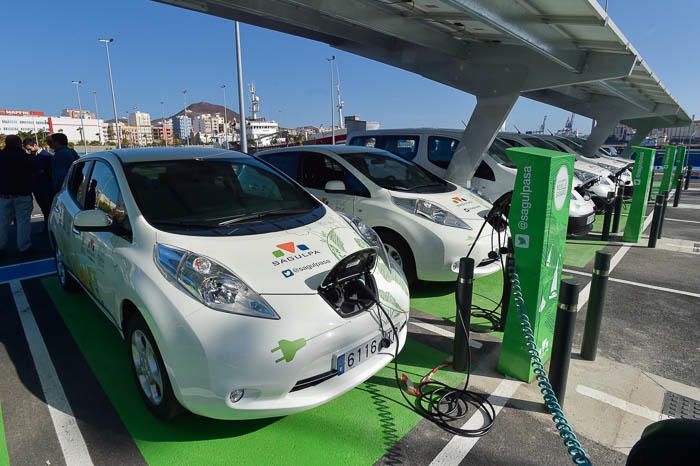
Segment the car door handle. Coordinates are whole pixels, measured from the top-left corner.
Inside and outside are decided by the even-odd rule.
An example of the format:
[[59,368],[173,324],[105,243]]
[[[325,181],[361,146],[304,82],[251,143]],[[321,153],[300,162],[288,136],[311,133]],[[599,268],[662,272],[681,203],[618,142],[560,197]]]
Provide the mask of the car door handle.
[[73,226],[72,229],[73,234],[77,236],[78,236],[82,233]]
[[60,208],[59,208],[58,204],[56,204],[53,209],[54,211],[54,212],[58,213],[60,212]]

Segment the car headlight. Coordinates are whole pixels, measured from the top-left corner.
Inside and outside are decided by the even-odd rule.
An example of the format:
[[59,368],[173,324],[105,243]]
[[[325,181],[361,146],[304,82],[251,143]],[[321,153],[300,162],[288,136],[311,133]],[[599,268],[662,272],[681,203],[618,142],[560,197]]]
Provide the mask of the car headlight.
[[422,217],[442,225],[471,230],[472,228],[466,223],[439,205],[431,201],[420,199],[412,199],[392,197],[392,202],[400,208],[408,212]]
[[388,255],[381,239],[378,234],[358,217],[352,216],[338,212],[341,216],[369,245],[377,249],[378,254],[384,261],[387,266],[391,266],[392,262],[389,260]]
[[279,319],[279,316],[264,299],[249,287],[238,277],[225,267],[208,257],[184,250],[161,244],[157,244],[154,251],[154,260],[160,271],[168,280],[177,284],[207,307],[220,311],[269,319]]
[[575,176],[584,183],[588,182],[590,180],[595,177],[595,175],[589,172],[583,171],[584,170],[575,169],[574,172]]

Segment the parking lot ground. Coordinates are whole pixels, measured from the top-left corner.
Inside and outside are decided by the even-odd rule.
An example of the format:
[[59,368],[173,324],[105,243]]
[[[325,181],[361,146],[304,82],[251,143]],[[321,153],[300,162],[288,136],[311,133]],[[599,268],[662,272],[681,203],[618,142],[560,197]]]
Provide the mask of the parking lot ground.
[[[0,379],[0,464],[78,464],[82,447],[93,464],[411,464],[569,464],[569,459],[549,415],[545,412],[537,385],[510,380],[495,372],[502,336],[497,332],[472,334],[470,388],[489,397],[498,411],[493,429],[483,438],[460,438],[446,433],[403,406],[391,365],[360,386],[326,405],[300,414],[275,419],[238,422],[212,421],[188,414],[172,422],[161,422],[152,417],[142,404],[128,366],[128,353],[117,331],[83,293],[64,293],[53,276],[23,279],[14,274],[10,283],[0,283],[0,370],[5,376]],[[700,329],[696,323],[700,299],[700,255],[662,248],[663,241],[677,241],[676,235],[700,240],[693,230],[677,230],[671,220],[664,225],[664,237],[655,251],[645,248],[645,238],[635,247],[618,243],[604,244],[594,237],[568,241],[564,276],[575,276],[589,283],[595,251],[604,248],[615,255],[596,362],[584,361],[577,356],[585,320],[587,292],[582,292],[564,409],[573,428],[595,465],[623,464],[630,449],[646,426],[662,417],[663,396],[672,391],[700,401]],[[399,369],[415,382],[451,354],[455,310],[453,284],[421,284],[413,290],[409,340],[399,359]],[[475,280],[475,304],[492,308],[501,298],[502,276],[497,274]],[[700,209],[683,207],[669,211],[666,216],[700,223]],[[437,377],[455,386],[464,380],[465,375],[442,369]],[[470,411],[463,421],[479,424],[482,416]],[[39,266],[29,264],[28,275]],[[47,357],[41,358],[41,344]]]

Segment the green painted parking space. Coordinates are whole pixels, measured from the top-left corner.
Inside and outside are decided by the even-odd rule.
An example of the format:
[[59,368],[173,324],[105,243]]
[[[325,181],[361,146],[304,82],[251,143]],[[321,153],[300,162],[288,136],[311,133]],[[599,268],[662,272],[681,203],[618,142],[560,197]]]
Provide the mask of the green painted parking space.
[[0,466],[9,466],[9,458],[4,428],[4,422],[2,412],[2,406],[0,402]]
[[[420,420],[419,416],[402,405],[403,400],[394,380],[393,365],[389,365],[368,381],[338,399],[312,410],[283,418],[247,421],[217,421],[188,414],[171,422],[163,422],[151,416],[141,401],[130,370],[126,348],[117,331],[84,293],[66,293],[59,287],[56,277],[42,279],[44,286],[89,365],[148,464],[316,464],[371,464],[380,458]],[[429,347],[409,339],[399,358],[399,368],[415,381],[444,360],[447,356]],[[443,369],[437,377],[450,384],[460,383],[463,375]]]

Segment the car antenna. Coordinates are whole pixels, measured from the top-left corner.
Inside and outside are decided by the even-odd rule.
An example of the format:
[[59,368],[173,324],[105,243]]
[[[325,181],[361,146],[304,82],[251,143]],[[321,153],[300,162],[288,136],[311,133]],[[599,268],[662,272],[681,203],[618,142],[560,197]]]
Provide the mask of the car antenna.
[[513,125],[516,130],[518,134],[522,134],[519,128],[515,125]]
[[467,126],[467,122],[466,124],[464,120],[461,120],[461,121],[466,129]]

